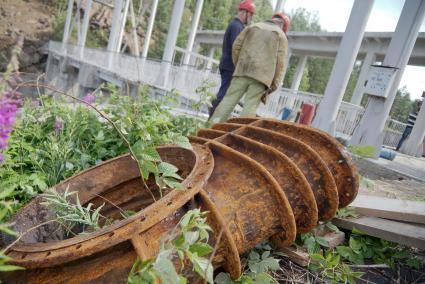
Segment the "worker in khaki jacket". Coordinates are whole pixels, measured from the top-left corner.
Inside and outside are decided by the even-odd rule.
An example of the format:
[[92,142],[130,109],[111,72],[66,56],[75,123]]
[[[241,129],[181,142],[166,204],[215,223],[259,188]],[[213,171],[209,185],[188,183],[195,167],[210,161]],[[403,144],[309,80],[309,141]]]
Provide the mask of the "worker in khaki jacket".
[[223,100],[216,109],[210,119],[211,123],[218,123],[227,120],[236,105],[245,94],[244,108],[240,116],[255,116],[258,105],[262,100],[264,103],[268,95],[277,89],[282,85],[285,58],[287,53],[288,45],[286,36],[289,26],[289,20],[283,13],[276,13],[271,20],[252,25],[244,29],[234,42],[232,52],[232,56],[235,68],[230,86]]

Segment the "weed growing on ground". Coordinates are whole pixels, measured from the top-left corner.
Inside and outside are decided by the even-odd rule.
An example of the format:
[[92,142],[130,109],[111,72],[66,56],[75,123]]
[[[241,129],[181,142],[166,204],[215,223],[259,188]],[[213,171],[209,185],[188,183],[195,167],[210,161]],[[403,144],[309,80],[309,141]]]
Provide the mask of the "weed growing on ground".
[[310,254],[311,260],[312,260],[309,266],[309,269],[314,272],[319,273],[321,277],[331,280],[331,283],[341,283],[339,282],[354,284],[356,283],[355,280],[356,277],[360,277],[365,273],[359,272],[353,272],[346,264],[342,263],[340,255],[335,254],[333,250],[328,249],[324,255],[317,253]]
[[[11,214],[39,193],[80,171],[107,160],[128,152],[128,147],[114,128],[104,119],[97,116],[95,112],[80,104],[73,104],[61,96],[42,96],[39,101],[26,101],[19,115],[9,141],[9,146],[5,153],[5,160],[0,168],[0,185],[2,189],[13,188],[13,193],[11,199],[16,201],[12,206]],[[116,86],[106,85],[101,87],[96,95],[96,106],[115,123],[128,140],[141,165],[141,175],[145,178],[152,174],[162,189],[166,186],[180,188],[180,179],[172,166],[161,161],[155,147],[162,144],[173,143],[189,149],[190,143],[184,135],[191,133],[196,130],[188,127],[194,119],[183,116],[174,116],[164,107],[162,101],[156,101],[151,97],[149,88],[142,88],[137,98],[119,95]]]
[[350,145],[347,147],[350,152],[362,158],[370,158],[374,157],[376,150],[373,146],[363,145]]
[[[316,236],[312,233],[303,234],[297,236],[297,244],[305,247],[310,255],[311,261],[308,269],[316,273],[321,277],[329,279],[334,283],[342,282],[355,283],[354,279],[363,275],[359,272],[353,272],[346,263],[351,263],[357,265],[362,265],[366,263],[385,264],[394,269],[399,265],[405,265],[411,268],[420,269],[422,264],[417,258],[413,257],[409,250],[397,244],[365,235],[360,231],[354,228],[345,244],[338,246],[334,249],[329,249],[326,239]],[[338,210],[337,216],[341,218],[352,217],[357,216],[351,208],[348,207]],[[335,226],[324,223],[317,226],[316,230],[326,227],[332,230],[338,229]]]
[[349,207],[340,208],[337,210],[336,215],[337,218],[345,218],[349,217],[356,218],[359,216],[356,212],[354,208],[347,206]]
[[267,284],[278,283],[274,277],[270,275],[270,272],[275,271],[279,269],[279,260],[272,256],[273,252],[272,247],[267,244],[263,244],[256,247],[251,251],[244,254],[241,261],[243,266],[243,273],[238,280],[233,281],[228,273],[219,273],[215,279],[215,283],[220,284],[252,284],[256,283],[261,284]]
[[409,250],[395,243],[365,235],[360,231],[354,228],[348,242],[348,245],[340,246],[336,248],[338,253],[345,259],[355,264],[363,264],[367,261],[380,264],[383,263],[394,269],[399,264],[406,265],[412,268],[420,269],[422,263],[416,258],[412,257]]
[[[0,232],[13,236],[18,235],[10,229],[8,225],[4,223],[6,218],[13,210],[12,201],[9,200],[13,195],[13,188],[9,188],[7,189],[3,189],[0,193]],[[4,272],[22,269],[21,267],[12,265],[6,263],[12,259],[4,254],[6,253],[2,249],[0,252],[0,272]]]
[[201,212],[199,208],[187,212],[181,219],[178,225],[162,243],[160,251],[156,258],[148,260],[142,261],[138,259],[133,266],[128,278],[128,283],[151,283],[158,278],[165,284],[176,284],[187,283],[187,279],[179,273],[174,265],[172,260],[177,256],[181,268],[184,268],[186,262],[190,262],[194,271],[209,283],[213,283],[213,267],[208,256],[215,250],[208,244],[209,234],[212,230],[206,223],[206,216],[209,212]]

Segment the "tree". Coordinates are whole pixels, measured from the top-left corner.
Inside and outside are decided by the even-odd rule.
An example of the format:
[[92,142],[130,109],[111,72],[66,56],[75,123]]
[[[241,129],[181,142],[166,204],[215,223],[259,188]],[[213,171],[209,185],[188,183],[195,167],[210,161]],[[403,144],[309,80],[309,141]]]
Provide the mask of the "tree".
[[413,106],[412,102],[410,98],[410,94],[405,86],[403,87],[397,91],[395,99],[392,107],[390,113],[391,118],[403,122],[407,122],[408,116],[411,111],[413,111]]
[[316,32],[323,31],[319,23],[319,19],[317,15],[317,12],[311,12],[304,8],[298,8],[294,11],[293,9],[289,15],[290,19],[290,25],[289,30],[292,31],[307,32],[305,31]]
[[354,93],[354,90],[358,81],[359,76],[361,68],[361,64],[358,62],[356,62],[351,73],[344,95],[343,100],[349,103]]
[[[309,57],[304,71],[299,90],[319,94],[323,94],[333,66],[333,60],[325,58],[321,58]],[[289,14],[291,22],[289,31],[306,32],[317,32],[322,31],[317,14],[317,13],[308,11],[304,8],[299,8]],[[290,60],[288,69],[285,78],[283,86],[289,88],[291,85],[293,78],[299,59],[294,56]]]

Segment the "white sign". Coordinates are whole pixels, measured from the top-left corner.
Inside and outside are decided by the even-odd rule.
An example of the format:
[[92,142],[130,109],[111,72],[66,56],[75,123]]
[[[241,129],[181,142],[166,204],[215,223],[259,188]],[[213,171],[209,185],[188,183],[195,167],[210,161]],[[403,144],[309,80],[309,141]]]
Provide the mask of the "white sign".
[[386,98],[388,95],[389,89],[387,88],[391,87],[393,81],[398,68],[376,65],[372,65],[369,72],[369,78],[366,85],[365,89],[365,93],[375,96]]

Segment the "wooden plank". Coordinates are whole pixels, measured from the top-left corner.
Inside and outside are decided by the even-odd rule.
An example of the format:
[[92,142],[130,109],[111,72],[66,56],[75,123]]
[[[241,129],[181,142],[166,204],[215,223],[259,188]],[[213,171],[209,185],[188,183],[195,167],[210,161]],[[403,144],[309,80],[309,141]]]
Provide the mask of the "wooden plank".
[[295,247],[282,247],[278,250],[282,253],[290,260],[295,263],[303,267],[307,267],[309,265],[310,261],[310,257],[308,253],[304,251],[299,250]]
[[362,195],[358,195],[354,202],[350,206],[354,207],[357,213],[367,216],[371,216],[394,220],[417,223],[425,224],[425,202],[419,202],[402,200],[371,196]]
[[405,223],[374,217],[362,216],[358,218],[345,219],[335,218],[332,221],[336,226],[350,230],[354,227],[365,233],[365,234],[404,245],[418,248],[425,249],[425,226],[421,224]]
[[332,231],[328,230],[330,231],[319,232],[315,231],[315,236],[318,236],[323,238],[327,241],[329,248],[334,248],[344,243],[345,241],[345,233],[341,231],[336,232]]

